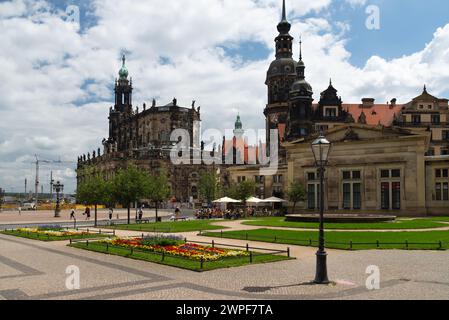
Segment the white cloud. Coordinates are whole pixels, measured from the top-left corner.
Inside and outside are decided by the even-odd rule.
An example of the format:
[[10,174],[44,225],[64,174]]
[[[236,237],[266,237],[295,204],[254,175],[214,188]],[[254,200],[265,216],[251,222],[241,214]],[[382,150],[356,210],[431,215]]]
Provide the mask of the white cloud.
[[[264,84],[267,68],[274,56],[274,39],[280,15],[280,0],[167,0],[137,1],[94,0],[91,6],[97,20],[95,24],[78,33],[74,27],[60,18],[61,12],[54,10],[45,1],[16,0],[0,3],[0,42],[2,46],[0,57],[3,79],[0,83],[0,185],[20,187],[26,176],[30,187],[34,180],[33,155],[38,154],[45,159],[76,160],[78,155],[97,149],[108,132],[108,111],[113,102],[111,87],[118,71],[120,53],[124,48],[129,52],[127,64],[135,86],[134,103],[139,106],[155,97],[161,102],[169,102],[175,95],[181,104],[189,105],[193,98],[202,106],[203,128],[229,128],[233,126],[236,114],[239,110],[245,127],[264,128],[263,110],[266,103],[266,88]],[[330,76],[346,102],[357,102],[363,96],[374,96],[380,101],[396,97],[404,102],[416,95],[425,81],[434,94],[438,94],[449,88],[449,25],[437,31],[432,41],[420,52],[392,60],[386,60],[381,57],[371,57],[362,69],[349,64],[350,53],[345,47],[345,35],[348,30],[347,24],[330,20],[329,16],[300,19],[303,14],[327,10],[331,0],[310,1],[309,0],[288,1],[289,19],[293,21],[292,36],[303,35],[307,79],[313,84],[316,99],[327,86]],[[271,52],[265,60],[247,62],[226,55],[223,46],[236,48],[245,41],[262,42]],[[41,181],[45,182],[49,170],[53,169],[66,184],[68,190],[74,190],[73,171],[49,166],[43,169]],[[167,58],[170,63],[161,65],[161,57]],[[78,106],[81,101],[95,101]],[[295,57],[298,50],[295,43]],[[80,21],[85,26],[88,21]]]

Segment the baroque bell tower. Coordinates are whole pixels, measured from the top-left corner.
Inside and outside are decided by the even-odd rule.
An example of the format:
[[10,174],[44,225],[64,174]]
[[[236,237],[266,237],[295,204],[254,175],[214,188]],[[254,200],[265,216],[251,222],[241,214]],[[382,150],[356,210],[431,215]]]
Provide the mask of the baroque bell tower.
[[122,61],[122,66],[119,72],[119,78],[115,84],[115,107],[116,111],[121,112],[127,112],[132,111],[132,92],[133,90],[132,85],[132,81],[128,80],[128,76],[129,74],[128,70],[126,66],[126,58],[123,54]]
[[266,83],[268,91],[268,101],[264,113],[266,117],[267,145],[270,146],[270,130],[274,129],[278,129],[280,134],[280,141],[283,141],[285,137],[285,128],[287,124],[289,105],[289,94],[291,86],[297,78],[296,69],[297,63],[293,58],[293,42],[294,38],[289,34],[291,26],[287,19],[287,14],[285,0],[283,0],[282,7],[282,17],[277,27],[279,34],[275,39],[275,46],[276,51],[275,60],[271,63],[267,73]]
[[116,151],[120,151],[126,148],[127,142],[122,139],[124,133],[120,131],[121,123],[132,116],[133,112],[132,101],[132,93],[133,89],[132,84],[132,80],[128,80],[129,73],[126,64],[126,58],[123,54],[122,61],[122,66],[119,72],[119,78],[115,80],[115,106],[110,108],[109,119],[109,138],[107,141],[109,150],[113,149]]

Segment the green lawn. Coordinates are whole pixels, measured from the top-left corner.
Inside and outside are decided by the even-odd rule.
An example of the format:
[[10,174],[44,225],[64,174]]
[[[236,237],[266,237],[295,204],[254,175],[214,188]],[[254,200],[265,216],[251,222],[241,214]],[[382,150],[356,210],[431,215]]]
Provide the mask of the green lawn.
[[127,230],[147,232],[173,233],[186,232],[196,231],[213,230],[219,230],[224,229],[224,227],[211,225],[212,222],[218,222],[211,220],[193,220],[191,221],[168,222],[141,224],[121,225],[117,225],[109,228],[115,228],[119,230]]
[[[428,229],[444,227],[449,227],[449,225],[437,221],[443,221],[435,219],[436,220],[430,219],[400,220],[395,221],[397,222],[371,223],[326,223],[325,226],[326,229],[368,230],[368,229],[375,230],[406,229]],[[315,229],[319,229],[319,223],[295,222],[286,222],[284,217],[270,217],[268,218],[256,218],[256,219],[244,222],[243,224],[247,225],[269,227],[283,227],[292,228]]]
[[449,217],[433,217],[429,218],[425,218],[431,221],[444,222],[449,222]]
[[72,239],[73,240],[86,239],[103,238],[111,236],[111,235],[100,234],[78,235],[59,237],[42,235],[35,233],[20,232],[16,230],[12,231],[6,231],[0,232],[2,234],[13,236],[30,239],[48,242],[57,241],[63,241]]
[[[226,258],[219,261],[204,262],[202,269],[200,261],[166,255],[162,262],[162,255],[150,252],[144,252],[138,251],[131,254],[130,249],[119,247],[107,247],[106,244],[96,242],[92,242],[87,245],[84,241],[79,243],[75,243],[69,246],[80,249],[106,254],[114,255],[133,259],[146,261],[193,271],[200,272],[224,268],[238,267],[251,264],[249,257]],[[269,263],[287,260],[291,260],[288,257],[279,255],[258,255],[257,253],[253,253],[253,259],[252,264],[256,264]]]
[[[326,232],[325,237],[327,242],[326,247],[336,249],[350,249],[350,242],[353,241],[353,250],[377,249],[377,240],[380,244],[379,249],[407,249],[406,241],[409,241],[409,250],[435,250],[440,249],[439,241],[442,241],[442,249],[449,249],[449,231],[408,232],[333,232]],[[294,231],[284,230],[258,229],[256,230],[223,232],[223,237],[226,238],[246,240],[297,245],[306,246],[310,246],[310,241],[312,241],[312,246],[317,247],[318,231]],[[202,235],[219,238],[222,233],[214,232],[207,232]]]

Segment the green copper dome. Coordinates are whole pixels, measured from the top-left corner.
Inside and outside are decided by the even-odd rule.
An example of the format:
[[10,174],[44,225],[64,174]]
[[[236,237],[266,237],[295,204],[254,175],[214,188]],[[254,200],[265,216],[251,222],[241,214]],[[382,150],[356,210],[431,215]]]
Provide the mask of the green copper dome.
[[243,125],[241,121],[240,114],[239,116],[238,114],[237,119],[235,123],[235,129],[242,129],[243,127]]
[[127,78],[129,74],[127,67],[126,68],[125,63],[126,59],[124,54],[122,60],[123,64],[122,62],[122,67],[119,72],[120,79],[127,79]]

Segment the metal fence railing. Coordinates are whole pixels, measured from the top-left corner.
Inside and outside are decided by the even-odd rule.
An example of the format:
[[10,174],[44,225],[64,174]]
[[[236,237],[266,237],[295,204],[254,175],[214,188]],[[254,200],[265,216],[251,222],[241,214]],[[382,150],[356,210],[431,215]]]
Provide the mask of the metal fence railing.
[[[137,253],[149,254],[160,258],[156,261],[151,261],[154,262],[165,263],[167,258],[193,262],[197,262],[200,270],[204,270],[205,266],[209,263],[218,262],[215,260],[207,260],[202,257],[198,260],[196,260],[182,256],[173,255],[163,252],[159,252],[141,249],[133,247],[128,248],[120,246],[112,245],[111,243],[98,241],[90,241],[93,239],[70,239],[70,245],[78,243],[84,243],[87,249],[94,244],[97,246],[101,245],[104,250],[100,252],[108,253],[112,248],[123,252],[127,252],[127,256],[133,257]],[[257,257],[272,255],[286,255],[287,259],[291,257],[290,248],[283,250],[275,250],[267,248],[258,248],[252,247],[248,244],[245,246],[222,244],[217,243],[213,240],[210,242],[188,241],[188,239],[184,239],[185,243],[206,245],[211,247],[220,249],[233,248],[245,249],[249,256],[224,257],[218,261],[226,261],[248,259],[248,263],[252,264]],[[264,253],[253,251],[252,250],[264,251]]]
[[[350,250],[354,250],[358,247],[371,247],[374,249],[378,249],[387,248],[393,246],[403,246],[403,248],[407,250],[411,249],[415,246],[425,246],[430,248],[428,249],[440,250],[449,249],[449,242],[444,241],[426,242],[416,242],[407,240],[399,242],[384,242],[377,240],[374,242],[358,242],[350,240],[346,242],[337,242],[327,241],[324,243],[328,246],[338,246]],[[225,235],[222,229],[219,233],[215,232],[208,232],[207,235],[217,235],[221,238],[226,238],[249,241],[255,241],[295,245],[317,247],[319,243],[318,240],[308,239],[289,238],[279,237],[275,235],[273,236],[264,236],[260,235],[254,236],[248,233],[238,237],[232,236],[225,236]],[[201,231],[199,235],[204,235]]]

